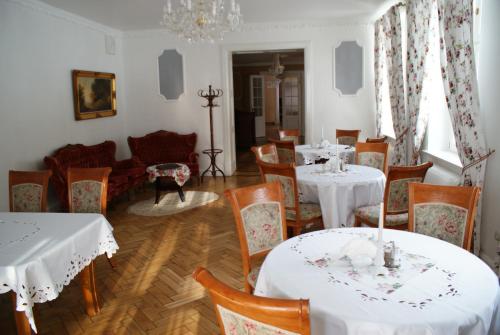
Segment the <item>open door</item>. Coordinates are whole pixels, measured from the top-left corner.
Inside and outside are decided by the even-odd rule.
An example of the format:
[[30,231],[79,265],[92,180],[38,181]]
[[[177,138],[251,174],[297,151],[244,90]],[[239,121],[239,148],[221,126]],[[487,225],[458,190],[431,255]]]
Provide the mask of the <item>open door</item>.
[[250,98],[251,110],[255,116],[255,134],[256,138],[261,137],[265,137],[266,133],[265,124],[265,117],[264,108],[265,104],[264,83],[264,76],[258,75],[250,75]]
[[301,75],[297,73],[288,73],[283,79],[281,84],[282,90],[282,127],[284,129],[301,129],[302,101]]

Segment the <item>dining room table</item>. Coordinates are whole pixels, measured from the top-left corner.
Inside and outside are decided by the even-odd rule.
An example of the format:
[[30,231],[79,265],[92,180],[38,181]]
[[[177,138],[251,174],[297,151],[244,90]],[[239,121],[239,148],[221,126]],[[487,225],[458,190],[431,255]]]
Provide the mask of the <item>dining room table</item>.
[[295,146],[296,158],[296,165],[307,165],[314,164],[318,162],[324,162],[329,160],[338,156],[341,159],[347,164],[354,164],[355,156],[355,148],[351,146],[344,145],[338,144],[330,144],[321,146],[320,144],[306,144]]
[[482,260],[466,250],[439,239],[411,232],[383,229],[383,242],[393,241],[399,248],[400,265],[396,268],[387,268],[385,274],[376,276],[377,271],[371,271],[372,266],[353,266],[350,258],[342,255],[346,245],[360,239],[368,241],[377,237],[377,228],[339,228],[312,232],[294,237],[280,244],[269,253],[262,264],[254,293],[259,296],[284,299],[309,299],[310,305],[311,335],[362,335],[370,334],[391,335],[418,335],[425,334],[442,335],[457,334],[461,335],[500,334],[500,315],[499,311],[500,291],[497,275]]
[[371,167],[359,165],[345,165],[345,171],[333,172],[330,170],[324,171],[325,164],[316,164],[312,165],[296,166],[296,173],[300,203],[315,203],[320,204],[324,227],[328,228],[349,227],[354,225],[354,209],[365,206],[379,204],[383,199],[386,178],[384,173],[377,169]]
[[90,316],[96,315],[100,310],[96,289],[94,274],[94,258],[105,253],[109,258],[117,251],[118,245],[113,235],[113,228],[102,214],[48,213],[8,213],[0,212],[0,294],[11,292],[15,313],[16,325],[18,334],[31,334],[31,330],[37,332],[33,311],[34,304],[47,302],[57,298],[65,286],[69,284],[77,274],[81,273],[80,278],[86,313]]

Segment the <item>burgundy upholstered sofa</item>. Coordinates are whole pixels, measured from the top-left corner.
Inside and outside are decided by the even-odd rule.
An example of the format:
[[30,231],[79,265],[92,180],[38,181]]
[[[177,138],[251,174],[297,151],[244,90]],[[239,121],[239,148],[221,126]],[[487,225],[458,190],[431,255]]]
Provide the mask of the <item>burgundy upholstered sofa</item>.
[[68,208],[67,184],[67,176],[66,172],[69,167],[82,168],[111,167],[112,171],[109,177],[108,184],[108,191],[107,200],[109,201],[126,192],[132,188],[143,183],[147,177],[145,171],[146,167],[138,158],[134,157],[124,160],[118,161],[115,159],[116,145],[114,141],[106,141],[102,143],[90,146],[79,144],[69,144],[57,150],[50,156],[44,157],[44,162],[47,167],[52,170],[51,182],[55,189],[58,198],[64,210]]
[[143,164],[147,166],[164,163],[182,163],[187,165],[191,171],[191,176],[196,176],[199,184],[199,172],[198,155],[195,151],[197,137],[197,133],[185,134],[181,134],[164,130],[160,130],[141,137],[128,137],[128,144],[133,156],[138,157]]

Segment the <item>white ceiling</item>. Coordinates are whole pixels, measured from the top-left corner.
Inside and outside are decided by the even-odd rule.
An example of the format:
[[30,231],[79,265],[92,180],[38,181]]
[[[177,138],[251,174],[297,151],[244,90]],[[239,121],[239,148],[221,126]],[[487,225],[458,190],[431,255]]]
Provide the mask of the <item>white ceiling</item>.
[[[295,21],[338,20],[347,21],[366,22],[390,0],[238,0],[245,23]],[[41,0],[51,5],[86,18],[119,30],[133,30],[156,29],[161,27],[159,23],[162,15],[164,0]],[[173,4],[179,2],[177,0],[173,0]]]

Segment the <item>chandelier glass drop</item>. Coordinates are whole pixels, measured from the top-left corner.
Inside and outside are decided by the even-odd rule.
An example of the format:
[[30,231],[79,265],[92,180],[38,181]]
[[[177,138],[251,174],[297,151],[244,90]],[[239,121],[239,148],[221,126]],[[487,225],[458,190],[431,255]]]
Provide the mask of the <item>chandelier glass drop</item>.
[[213,42],[217,40],[222,40],[224,33],[237,30],[243,22],[239,4],[234,0],[230,0],[229,8],[226,9],[225,0],[179,0],[177,7],[172,5],[172,0],[167,0],[163,10],[163,19],[160,23],[170,31],[191,42]]

